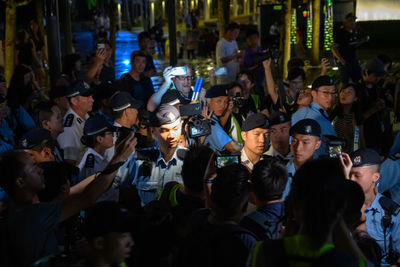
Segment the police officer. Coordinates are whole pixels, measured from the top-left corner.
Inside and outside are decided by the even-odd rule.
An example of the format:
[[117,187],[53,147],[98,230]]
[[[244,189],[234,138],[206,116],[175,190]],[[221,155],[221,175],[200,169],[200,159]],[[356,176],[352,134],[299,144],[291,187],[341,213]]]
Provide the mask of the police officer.
[[181,135],[182,123],[179,112],[175,107],[163,103],[150,117],[150,125],[152,134],[158,140],[160,147],[158,148],[146,149],[136,152],[136,160],[138,167],[136,176],[133,183],[137,186],[138,191],[143,206],[156,198],[159,191],[163,188],[165,184],[171,181],[182,183],[181,170],[183,164],[183,160],[186,149],[178,145]]
[[43,128],[36,128],[27,132],[19,141],[19,148],[24,150],[31,154],[33,158],[36,163],[51,162],[56,160],[54,153],[55,142],[52,137],[50,131]]
[[89,85],[83,81],[77,81],[70,86],[67,97],[71,107],[64,116],[64,132],[58,136],[57,140],[64,152],[64,161],[76,165],[78,161],[84,153],[84,147],[80,140],[83,134],[84,121],[89,117],[88,112],[92,111],[93,102],[92,91]]
[[[308,118],[317,121],[320,126],[322,135],[331,135],[335,136],[336,134],[332,125],[328,117],[327,110],[331,108],[337,94],[334,84],[333,79],[328,76],[320,76],[312,83],[312,89],[311,93],[313,98],[313,101],[310,106],[306,106],[302,108],[293,114],[291,121],[293,125],[300,120]],[[317,156],[326,154],[325,149],[325,143],[323,143],[315,154]]]
[[290,160],[294,157],[293,156],[290,150],[290,146],[289,142],[290,138],[290,133],[289,135],[291,125],[290,118],[287,113],[281,112],[275,112],[271,114],[269,119],[270,125],[269,129],[269,133],[271,144],[270,148],[265,154],[276,157],[280,160],[286,164]]
[[269,144],[269,134],[268,132],[269,122],[267,118],[264,114],[256,113],[251,115],[243,122],[241,134],[244,141],[244,146],[241,152],[241,163],[248,168],[249,172],[253,170],[254,165],[262,159],[262,155],[266,144]]
[[381,164],[380,171],[380,177],[378,181],[378,189],[379,193],[383,193],[388,190],[390,192],[390,196],[393,201],[400,204],[400,179],[399,175],[400,171],[400,153],[396,153],[391,155]]
[[80,173],[81,178],[85,178],[91,175],[104,170],[107,165],[109,161],[105,156],[105,151],[114,145],[113,134],[115,131],[115,127],[108,123],[104,117],[99,114],[96,115],[91,117],[85,122],[83,133],[84,131],[84,134],[81,139],[82,143],[88,147],[79,165]]
[[309,119],[301,120],[292,126],[290,130],[291,140],[291,150],[293,154],[293,158],[288,162],[286,166],[288,173],[288,181],[285,190],[283,194],[282,199],[286,198],[290,191],[292,180],[296,172],[302,165],[308,161],[313,159],[315,153],[321,145],[321,129],[319,125],[315,120]]
[[365,196],[365,200],[363,208],[366,219],[366,226],[368,234],[375,239],[381,248],[383,257],[381,262],[381,266],[385,266],[396,265],[396,262],[399,262],[400,244],[400,217],[399,212],[400,206],[396,203],[377,192],[376,188],[376,184],[380,176],[379,172],[380,162],[380,157],[378,153],[371,149],[360,149],[351,154],[351,160],[353,164],[349,175],[350,179],[358,183],[363,189]]
[[205,96],[207,101],[208,110],[211,112],[211,134],[206,137],[203,143],[209,146],[212,150],[220,152],[226,150],[230,152],[237,152],[241,150],[241,146],[234,142],[222,128],[220,122],[219,117],[223,115],[227,108],[228,102],[227,89],[225,85],[215,85],[208,90]]

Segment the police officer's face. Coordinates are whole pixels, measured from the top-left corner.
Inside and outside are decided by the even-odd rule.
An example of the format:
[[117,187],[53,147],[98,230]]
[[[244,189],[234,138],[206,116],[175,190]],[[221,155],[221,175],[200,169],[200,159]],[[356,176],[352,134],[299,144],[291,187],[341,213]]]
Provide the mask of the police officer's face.
[[168,148],[175,148],[179,144],[181,133],[181,121],[180,119],[175,122],[170,124],[161,125],[160,127],[153,128],[153,132],[159,142],[161,147]]
[[63,117],[60,110],[58,106],[57,107],[56,105],[51,108],[52,112],[52,115],[48,121],[45,121],[43,127],[48,130],[53,134],[51,135],[57,136],[64,131],[63,121]]
[[139,73],[143,73],[145,69],[146,63],[146,58],[141,56],[137,56],[132,63],[132,69]]
[[313,101],[323,108],[325,110],[326,110],[330,109],[336,97],[337,93],[334,86],[322,86],[317,89],[318,90],[314,90],[310,93],[312,93]]
[[276,149],[280,151],[283,150],[288,150],[289,146],[289,140],[290,136],[289,134],[290,126],[290,122],[285,122],[287,123],[283,123],[271,126],[269,130],[271,142],[272,146]]
[[138,116],[138,110],[134,108],[127,108],[126,111],[126,113],[129,119],[129,121],[131,125],[131,126],[136,125],[140,124],[139,123]]
[[109,264],[113,265],[122,263],[125,260],[130,257],[131,248],[134,243],[131,236],[130,232],[122,233],[113,232],[105,235],[103,245],[104,243],[103,252],[105,253],[102,253]]
[[77,103],[80,109],[86,113],[90,112],[91,111],[93,106],[94,100],[92,96],[77,96],[78,100]]
[[224,113],[227,107],[228,103],[228,97],[226,96],[219,96],[221,97],[210,98],[208,102],[210,111],[211,111],[217,116],[222,116]]
[[321,140],[317,137],[313,136],[299,134],[295,134],[292,136],[291,143],[291,149],[294,157],[293,159],[295,163],[301,166],[303,164],[307,161],[313,158],[314,152],[319,148],[321,144]]
[[242,137],[245,142],[244,147],[251,151],[252,152],[258,155],[261,155],[264,151],[264,144],[269,143],[269,135],[268,130],[260,128],[257,128],[246,132],[242,132]]
[[365,195],[367,195],[371,193],[374,193],[375,185],[377,181],[379,178],[379,174],[378,170],[377,166],[378,165],[374,166],[352,167],[350,174],[350,178],[351,180],[356,182],[361,186],[363,190]]

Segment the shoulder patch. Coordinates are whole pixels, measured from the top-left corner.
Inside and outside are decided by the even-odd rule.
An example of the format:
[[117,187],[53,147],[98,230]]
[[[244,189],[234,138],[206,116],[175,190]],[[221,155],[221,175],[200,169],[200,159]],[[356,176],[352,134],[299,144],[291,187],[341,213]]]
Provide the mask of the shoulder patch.
[[73,114],[69,114],[65,119],[64,123],[64,127],[71,127],[73,122],[74,116]]
[[184,160],[185,157],[188,151],[189,150],[183,149],[178,149],[177,152],[177,156],[180,160]]
[[395,161],[398,159],[400,159],[400,153],[395,153],[397,154],[390,155],[389,158]]
[[81,118],[77,117],[77,120],[80,125],[83,121]]
[[158,150],[140,150],[135,152],[135,159],[137,160],[150,161],[155,162],[158,158],[160,151]]
[[88,168],[94,168],[95,160],[94,154],[90,153],[90,155],[89,153],[86,159],[85,166],[83,167]]

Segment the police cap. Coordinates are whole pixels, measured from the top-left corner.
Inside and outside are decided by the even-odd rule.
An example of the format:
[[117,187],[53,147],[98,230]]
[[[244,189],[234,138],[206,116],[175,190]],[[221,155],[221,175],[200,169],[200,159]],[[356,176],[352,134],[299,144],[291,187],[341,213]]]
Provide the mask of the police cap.
[[142,107],[142,102],[133,98],[128,92],[121,92],[115,95],[114,95],[112,99],[111,98],[111,103],[110,105],[113,111],[117,111],[116,112],[124,110],[128,108],[132,108],[139,109]]
[[290,118],[287,113],[283,112],[273,112],[269,118],[270,126],[276,125],[288,122],[290,122]]
[[298,134],[314,136],[320,137],[321,135],[321,128],[318,122],[314,120],[310,119],[304,119],[299,121],[291,127],[290,131],[290,135],[293,136],[294,134]]
[[185,102],[181,101],[184,100],[182,96],[180,94],[178,90],[168,90],[163,96],[160,104],[167,104],[171,105],[182,104],[187,104],[191,101],[183,101]]
[[225,85],[215,85],[208,89],[205,96],[207,98],[213,98],[223,96],[227,96],[227,86]]
[[180,118],[180,114],[178,110],[173,106],[166,104],[161,104],[155,111],[150,114],[149,122],[150,126],[155,127],[159,127],[162,125],[173,123],[179,119]]
[[110,132],[114,132],[116,128],[107,122],[107,121],[102,115],[98,114],[96,114],[86,120],[83,131],[85,136],[91,136],[99,134],[107,131]]
[[51,133],[47,130],[43,128],[34,128],[29,131],[20,139],[19,146],[22,149],[30,149],[34,148],[34,147],[44,143],[45,141],[52,140]]
[[353,163],[353,167],[359,167],[375,165],[379,165],[380,163],[380,156],[375,150],[368,148],[365,149],[359,149],[355,151],[351,154],[351,159]]
[[264,114],[260,113],[256,113],[247,117],[245,121],[243,122],[242,126],[241,131],[245,132],[258,128],[264,129],[268,129],[269,127],[269,123],[268,119]]
[[324,76],[318,76],[320,77],[316,78],[312,84],[312,90],[318,90],[319,87],[326,86],[333,86],[334,84],[334,82],[332,78],[326,75],[322,75]]
[[67,95],[65,95],[69,98],[79,96],[83,96],[87,97],[93,95],[93,91],[90,86],[89,84],[84,81],[80,80],[79,80],[70,85],[69,89],[68,87]]

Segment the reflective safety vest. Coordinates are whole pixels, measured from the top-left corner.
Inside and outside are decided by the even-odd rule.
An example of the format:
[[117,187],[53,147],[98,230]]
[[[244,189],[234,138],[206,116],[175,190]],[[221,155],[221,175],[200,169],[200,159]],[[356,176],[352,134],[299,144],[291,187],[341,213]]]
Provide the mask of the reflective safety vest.
[[260,112],[259,105],[259,96],[255,94],[251,94],[250,96],[252,99],[255,105],[257,112]]
[[234,115],[231,115],[231,127],[229,130],[228,134],[232,139],[233,140],[240,144],[244,144],[244,142],[241,136],[241,128],[238,121],[237,120]]

